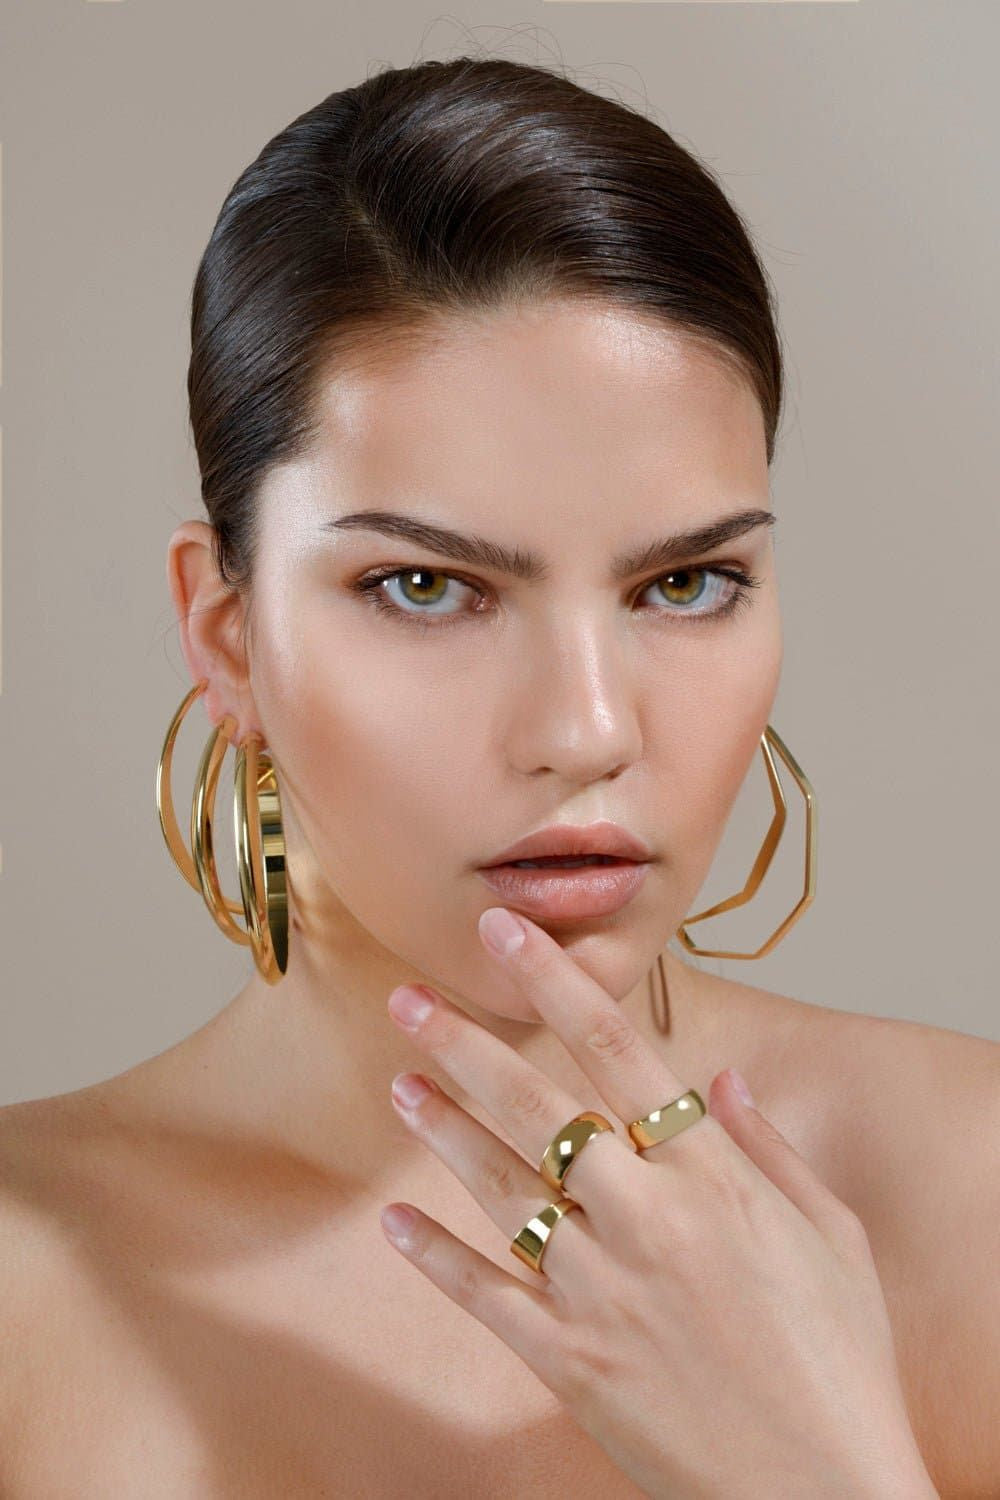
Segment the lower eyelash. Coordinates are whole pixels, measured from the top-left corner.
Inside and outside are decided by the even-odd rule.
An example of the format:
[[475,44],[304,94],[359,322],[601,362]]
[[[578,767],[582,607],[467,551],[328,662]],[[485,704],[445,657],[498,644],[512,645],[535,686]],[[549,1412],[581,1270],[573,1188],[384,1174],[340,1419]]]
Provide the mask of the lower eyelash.
[[710,618],[726,617],[735,614],[738,610],[748,607],[750,603],[751,591],[762,584],[763,580],[738,569],[719,568],[705,571],[713,572],[728,577],[736,583],[735,589],[722,606],[707,612],[703,617]]
[[[409,612],[394,604],[379,586],[386,580],[417,571],[428,571],[420,568],[398,568],[393,570],[367,575],[354,583],[353,588],[367,599],[375,609],[388,615],[403,624],[423,628],[439,629],[466,618],[468,612],[456,611],[441,615],[433,615],[419,611]],[[724,603],[710,610],[694,611],[665,609],[653,611],[671,618],[711,620],[728,617],[749,605],[751,592],[765,581],[737,568],[724,566],[697,568],[677,569],[671,571],[693,571],[730,578],[737,586]],[[451,580],[475,588],[459,575],[432,570]],[[654,577],[644,588],[660,580]],[[671,576],[668,572],[659,577]]]

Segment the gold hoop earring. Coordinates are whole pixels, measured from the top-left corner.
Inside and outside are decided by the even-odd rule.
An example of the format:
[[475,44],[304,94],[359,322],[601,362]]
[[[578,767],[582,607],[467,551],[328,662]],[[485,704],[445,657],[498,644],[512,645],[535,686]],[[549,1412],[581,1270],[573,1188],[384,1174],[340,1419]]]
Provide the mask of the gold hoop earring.
[[[741,891],[697,914],[686,918],[676,933],[690,953],[728,958],[758,959],[771,951],[810,905],[815,895],[817,859],[817,811],[814,791],[804,773],[776,731],[768,724],[760,741],[774,804],[774,815],[747,880]],[[771,750],[773,745],[791,773],[805,799],[805,864],[803,893],[791,911],[770,936],[756,951],[748,953],[725,950],[712,950],[696,946],[685,930],[685,926],[746,903],[756,893],[772,860],[787,820],[787,806]]]
[[[270,756],[262,750],[263,740],[254,732],[238,747],[234,773],[234,829],[241,902],[226,900],[221,890],[214,854],[213,817],[218,780],[227,744],[233,744],[234,719],[229,715],[211,732],[202,754],[192,799],[190,826],[191,851],[184,844],[175,814],[170,786],[173,749],[182,720],[193,701],[209,686],[204,679],[187,694],[169,725],[157,767],[155,793],[160,826],[169,851],[185,880],[200,892],[219,929],[234,942],[252,947],[256,967],[268,983],[277,983],[287,970],[288,946],[287,871],[278,786]],[[231,916],[242,912],[246,926],[242,929]]]

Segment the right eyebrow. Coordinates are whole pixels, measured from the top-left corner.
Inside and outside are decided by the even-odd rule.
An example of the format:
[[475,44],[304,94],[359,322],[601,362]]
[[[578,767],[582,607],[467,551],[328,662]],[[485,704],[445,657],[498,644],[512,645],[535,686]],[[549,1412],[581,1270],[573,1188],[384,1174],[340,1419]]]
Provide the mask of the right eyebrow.
[[[476,566],[483,566],[526,581],[543,581],[551,575],[548,563],[539,555],[473,534],[464,533],[409,514],[382,510],[369,510],[350,513],[321,523],[321,530],[365,529],[403,540]],[[736,539],[762,525],[773,526],[778,518],[769,511],[754,507],[726,515],[699,526],[667,535],[632,549],[612,560],[611,576],[621,581],[653,568],[665,568]]]

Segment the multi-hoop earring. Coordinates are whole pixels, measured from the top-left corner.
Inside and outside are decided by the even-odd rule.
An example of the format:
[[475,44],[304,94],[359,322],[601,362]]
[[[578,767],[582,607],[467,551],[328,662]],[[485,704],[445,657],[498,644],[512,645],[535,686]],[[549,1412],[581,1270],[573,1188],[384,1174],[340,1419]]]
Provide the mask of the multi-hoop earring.
[[[173,748],[184,714],[209,683],[204,679],[188,692],[168,727],[156,772],[156,801],[161,829],[169,851],[182,875],[202,896],[220,930],[234,942],[251,946],[257,968],[268,983],[277,983],[286,971],[288,954],[288,885],[279,791],[273,765],[260,736],[253,732],[237,750],[234,774],[234,829],[241,902],[228,901],[221,891],[214,855],[212,824],[217,786],[226,744],[231,742],[236,720],[227,715],[206,741],[193,793],[190,824],[191,851],[185,846],[174,814],[170,783]],[[686,919],[676,933],[689,952],[697,955],[757,960],[772,950],[812,902],[815,893],[817,858],[817,812],[815,795],[809,781],[775,730],[768,724],[760,741],[775,812],[743,890]],[[757,891],[773,859],[787,819],[787,807],[772,753],[772,746],[783,760],[806,800],[804,890],[792,910],[759,948],[752,952],[707,949],[695,945],[685,927],[748,902]],[[665,991],[667,985],[661,957],[658,964]],[[245,929],[232,919],[242,911]]]
[[[204,679],[187,694],[168,727],[157,768],[155,793],[160,825],[169,851],[185,880],[201,893],[220,930],[235,943],[252,946],[256,967],[268,983],[277,983],[287,970],[288,948],[287,876],[279,791],[272,763],[260,736],[253,732],[238,749],[234,772],[234,829],[241,902],[226,900],[221,890],[214,856],[213,819],[216,790],[227,743],[231,743],[236,720],[227,715],[209,737],[203,750],[192,799],[190,825],[191,851],[183,842],[174,812],[170,784],[173,748],[182,720],[192,702],[209,686]],[[245,929],[232,919],[242,911]]]

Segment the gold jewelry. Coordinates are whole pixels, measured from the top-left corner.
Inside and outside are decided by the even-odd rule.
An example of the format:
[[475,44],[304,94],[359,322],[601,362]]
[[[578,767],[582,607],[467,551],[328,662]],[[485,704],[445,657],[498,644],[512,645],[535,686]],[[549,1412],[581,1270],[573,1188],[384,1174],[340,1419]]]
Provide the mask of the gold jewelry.
[[526,1265],[541,1274],[541,1264],[545,1248],[554,1226],[567,1213],[580,1206],[576,1201],[567,1197],[563,1197],[545,1206],[526,1223],[510,1243],[510,1250]]
[[539,1168],[540,1173],[548,1185],[558,1191],[564,1191],[564,1180],[573,1162],[593,1136],[615,1128],[605,1116],[595,1111],[584,1111],[574,1117],[554,1136],[544,1152]]
[[[760,741],[775,808],[773,819],[742,891],[685,920],[677,932],[689,952],[706,956],[752,959],[760,958],[772,950],[813,901],[816,882],[816,845],[817,811],[814,792],[804,773],[774,729],[768,724]],[[751,953],[707,949],[696,946],[685,931],[685,926],[745,903],[755,894],[772,860],[787,819],[787,807],[770,748],[771,744],[777,749],[803,794],[806,806],[805,841],[805,870],[803,894],[789,914],[760,948]]]
[[[549,1185],[559,1188],[571,1164],[594,1136],[614,1126],[597,1111],[584,1111],[574,1117],[556,1133],[544,1152],[539,1170]],[[628,1133],[639,1152],[670,1138],[693,1124],[707,1112],[698,1091],[691,1089],[676,1099],[628,1125]],[[572,1208],[582,1206],[565,1193],[558,1200],[546,1206],[526,1223],[510,1243],[510,1249],[523,1263],[540,1272],[543,1251],[555,1225]]]
[[[276,983],[287,969],[287,873],[277,780],[270,757],[260,749],[262,739],[254,733],[238,751],[235,770],[234,817],[242,901],[228,901],[220,890],[212,852],[211,815],[224,746],[216,749],[219,736],[230,743],[233,720],[228,715],[206,743],[192,803],[191,839],[195,857],[188,852],[177,827],[170,790],[172,752],[179,726],[192,701],[209,685],[205,679],[188,693],[169,726],[157,769],[156,798],[160,824],[169,851],[185,879],[202,894],[217,926],[235,942],[252,945],[258,969],[270,983]],[[705,956],[756,959],[771,951],[812,902],[815,893],[817,816],[814,789],[776,731],[768,724],[760,741],[775,808],[774,816],[743,890],[684,921],[676,934],[691,953]],[[775,746],[805,797],[806,808],[804,892],[794,908],[760,948],[751,954],[695,946],[684,927],[749,901],[756,892],[772,860],[787,818],[786,804],[770,747]],[[246,790],[248,778],[256,799],[255,816],[248,816]],[[229,914],[244,914],[246,930],[230,920]],[[662,957],[657,958],[665,995],[666,981]]]
[[[187,694],[168,727],[157,768],[155,793],[160,826],[169,851],[187,882],[200,892],[220,930],[238,944],[252,946],[256,966],[268,983],[277,983],[287,970],[288,944],[287,876],[278,786],[270,756],[260,748],[264,740],[253,732],[237,750],[234,774],[234,825],[241,903],[227,900],[221,891],[213,849],[213,814],[218,781],[227,742],[231,744],[235,720],[228,714],[210,735],[202,754],[192,799],[190,829],[192,852],[185,846],[176,820],[170,786],[173,747],[183,718],[192,702],[208,687],[208,680],[201,681]],[[243,912],[245,931],[229,914]]]
[[628,1124],[628,1133],[639,1152],[670,1138],[692,1125],[705,1115],[706,1109],[703,1101],[695,1089],[689,1089],[685,1093],[641,1118]]

